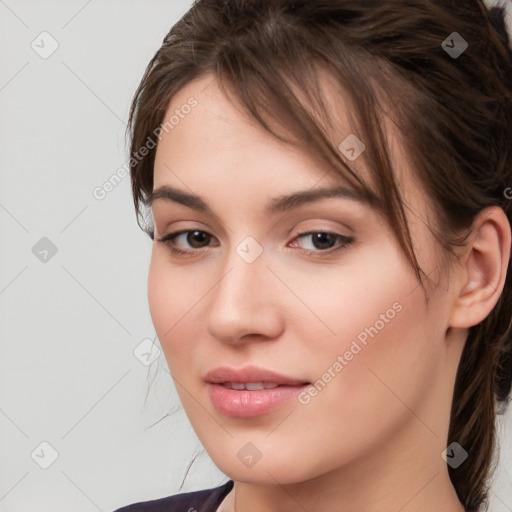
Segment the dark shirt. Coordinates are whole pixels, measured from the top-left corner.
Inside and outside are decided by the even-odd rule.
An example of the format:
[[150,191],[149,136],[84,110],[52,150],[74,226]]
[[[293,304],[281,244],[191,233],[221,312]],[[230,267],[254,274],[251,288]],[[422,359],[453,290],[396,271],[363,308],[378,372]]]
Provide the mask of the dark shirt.
[[231,490],[234,484],[233,480],[230,480],[219,487],[198,491],[183,493],[167,497],[133,504],[117,509],[112,512],[215,512],[225,497]]

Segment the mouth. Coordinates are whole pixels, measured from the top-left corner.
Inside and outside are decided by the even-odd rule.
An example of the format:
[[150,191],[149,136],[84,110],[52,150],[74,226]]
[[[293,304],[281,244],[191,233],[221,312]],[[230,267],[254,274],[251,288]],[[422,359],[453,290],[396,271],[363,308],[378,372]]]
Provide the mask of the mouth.
[[[279,386],[292,386],[303,385],[306,383],[306,379],[293,378],[265,368],[254,366],[246,366],[240,369],[223,366],[210,371],[203,377],[206,382],[214,384],[223,384],[234,386],[232,389],[245,389],[252,390],[251,386],[257,385],[264,387],[254,389],[268,389]],[[244,388],[240,388],[243,384]]]
[[274,389],[278,387],[298,387],[310,384],[309,382],[304,382],[300,384],[281,384],[273,382],[221,382],[220,385],[228,389],[237,390],[244,390],[253,391],[265,389]]
[[219,367],[207,373],[204,378],[210,399],[217,411],[226,416],[241,418],[249,418],[262,416],[275,410],[287,403],[312,384],[308,381],[287,376],[268,369],[251,366],[247,366],[241,369],[236,369],[228,367]]

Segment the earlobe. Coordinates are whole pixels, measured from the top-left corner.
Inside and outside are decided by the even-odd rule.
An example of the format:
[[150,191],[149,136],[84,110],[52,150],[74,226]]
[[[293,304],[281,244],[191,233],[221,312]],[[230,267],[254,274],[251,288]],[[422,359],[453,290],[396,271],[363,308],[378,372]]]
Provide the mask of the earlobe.
[[461,287],[456,296],[450,323],[450,327],[461,328],[467,328],[476,325],[485,319],[495,306],[502,292],[511,255],[511,228],[505,213],[500,207],[491,207],[482,211],[475,219],[465,255],[464,262],[459,269]]

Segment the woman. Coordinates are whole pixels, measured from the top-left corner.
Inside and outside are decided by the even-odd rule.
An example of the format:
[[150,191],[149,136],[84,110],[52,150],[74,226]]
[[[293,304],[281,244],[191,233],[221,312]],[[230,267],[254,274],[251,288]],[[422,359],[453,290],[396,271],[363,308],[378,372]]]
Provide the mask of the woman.
[[481,1],[415,0],[199,0],[171,30],[148,67],[135,96],[130,117],[132,184],[138,221],[154,240],[148,283],[148,297],[152,319],[187,417],[211,458],[230,479],[220,487],[127,506],[117,512],[189,510],[231,512],[275,511],[366,512],[477,511],[486,504],[495,436],[496,405],[506,402],[511,388],[512,316],[511,239],[512,187],[512,59],[501,10],[488,11]]

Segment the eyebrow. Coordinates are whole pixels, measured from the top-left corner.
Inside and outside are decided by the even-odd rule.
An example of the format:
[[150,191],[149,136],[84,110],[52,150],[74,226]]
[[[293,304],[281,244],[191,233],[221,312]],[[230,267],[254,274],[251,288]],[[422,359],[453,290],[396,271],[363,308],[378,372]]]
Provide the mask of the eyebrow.
[[[270,201],[266,206],[265,211],[267,215],[273,215],[296,209],[307,204],[322,200],[328,198],[341,198],[359,202],[367,206],[372,205],[373,201],[367,196],[360,193],[354,189],[343,186],[318,188],[295,192],[291,194],[278,196]],[[167,185],[164,185],[151,192],[148,198],[149,205],[158,200],[170,201],[178,203],[195,210],[206,214],[215,215],[213,211],[202,197],[181,190]]]

